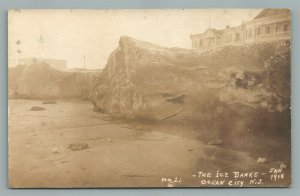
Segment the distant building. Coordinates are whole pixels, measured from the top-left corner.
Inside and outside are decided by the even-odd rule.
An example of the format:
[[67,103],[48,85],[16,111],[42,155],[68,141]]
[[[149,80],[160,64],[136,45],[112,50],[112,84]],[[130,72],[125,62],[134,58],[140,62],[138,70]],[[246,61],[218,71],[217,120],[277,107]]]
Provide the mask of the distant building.
[[50,65],[50,67],[55,68],[53,69],[63,70],[67,69],[67,62],[66,60],[52,59],[33,58],[23,58],[21,59],[20,60],[20,64],[23,65],[28,65],[33,64],[38,62],[41,63],[46,63]]
[[237,45],[254,42],[261,41],[275,40],[282,39],[291,39],[291,19],[290,10],[286,9],[263,9],[252,21],[245,22],[238,26],[232,27],[228,26],[224,29],[217,30],[212,28],[208,28],[204,33],[199,34],[191,35],[192,44],[192,48],[196,49],[205,50],[213,49],[221,46],[230,45]]

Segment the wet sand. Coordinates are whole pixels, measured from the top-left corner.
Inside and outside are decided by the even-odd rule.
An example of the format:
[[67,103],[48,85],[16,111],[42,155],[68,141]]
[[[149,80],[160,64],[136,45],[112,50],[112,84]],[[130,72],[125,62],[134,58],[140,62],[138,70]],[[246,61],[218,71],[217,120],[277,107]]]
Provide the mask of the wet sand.
[[[9,100],[9,185],[13,188],[31,187],[38,188],[46,187],[50,188],[77,187],[166,187],[170,183],[162,182],[162,178],[181,179],[180,183],[172,183],[171,186],[205,186],[192,176],[199,171],[234,170],[250,170],[258,167],[256,161],[246,153],[224,149],[220,146],[207,145],[200,141],[193,132],[187,134],[187,130],[166,130],[162,127],[145,130],[142,125],[138,127],[124,123],[120,123],[110,120],[109,115],[94,112],[91,102],[78,100],[58,100],[56,104],[46,105],[37,100]],[[88,144],[88,149],[72,151],[68,145],[77,143]],[[40,106],[46,109],[42,111],[29,111],[32,106]]]

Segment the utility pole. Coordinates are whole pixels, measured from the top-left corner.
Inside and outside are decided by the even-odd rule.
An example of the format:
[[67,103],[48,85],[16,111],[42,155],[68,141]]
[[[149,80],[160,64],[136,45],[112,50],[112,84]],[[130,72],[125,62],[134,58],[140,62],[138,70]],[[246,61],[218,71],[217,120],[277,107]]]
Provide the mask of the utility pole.
[[86,61],[86,56],[85,55],[83,56],[84,60],[84,72],[86,69],[86,64],[85,59]]
[[209,12],[209,30],[211,27],[211,16]]
[[40,35],[38,39],[38,44],[39,54],[39,58],[43,58],[44,52],[44,39],[43,35]]
[[16,44],[18,49],[17,48],[18,58],[18,62],[15,64],[20,64],[21,61],[20,58],[22,52],[20,48],[21,42],[20,40],[17,40]]

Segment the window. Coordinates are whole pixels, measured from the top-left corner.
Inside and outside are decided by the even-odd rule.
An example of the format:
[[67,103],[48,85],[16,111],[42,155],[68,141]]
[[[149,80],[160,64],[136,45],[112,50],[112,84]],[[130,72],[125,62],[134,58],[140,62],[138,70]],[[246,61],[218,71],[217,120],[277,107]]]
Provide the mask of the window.
[[257,35],[260,35],[260,28],[257,28]]
[[228,35],[227,36],[227,43],[230,43],[232,40],[232,35],[230,34]]
[[235,40],[236,42],[240,41],[240,34],[239,33],[235,33]]
[[197,48],[197,39],[195,39],[194,42],[194,48]]
[[203,40],[200,40],[199,46],[202,47],[203,45]]
[[252,32],[249,28],[248,33],[248,37],[251,38],[252,38]]
[[288,25],[284,25],[284,31],[288,31]]
[[266,34],[270,34],[270,26],[266,26]]

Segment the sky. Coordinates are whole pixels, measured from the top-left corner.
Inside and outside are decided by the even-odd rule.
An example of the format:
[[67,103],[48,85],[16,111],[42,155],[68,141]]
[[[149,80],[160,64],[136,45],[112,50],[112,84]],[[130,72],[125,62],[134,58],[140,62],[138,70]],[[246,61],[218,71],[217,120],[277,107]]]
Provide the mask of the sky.
[[209,27],[219,29],[225,28],[226,25],[233,26],[239,25],[243,22],[252,20],[262,9],[172,9],[168,10],[158,9],[152,10],[140,9],[138,10],[10,10],[8,18],[8,46],[9,66],[15,66],[20,58],[46,58],[67,60],[67,64],[68,68],[83,68],[85,59],[86,68],[91,69],[101,69],[105,67],[109,55],[118,45],[119,38],[123,35],[126,35],[141,40],[167,47],[191,48],[191,42],[190,35],[201,33]]

